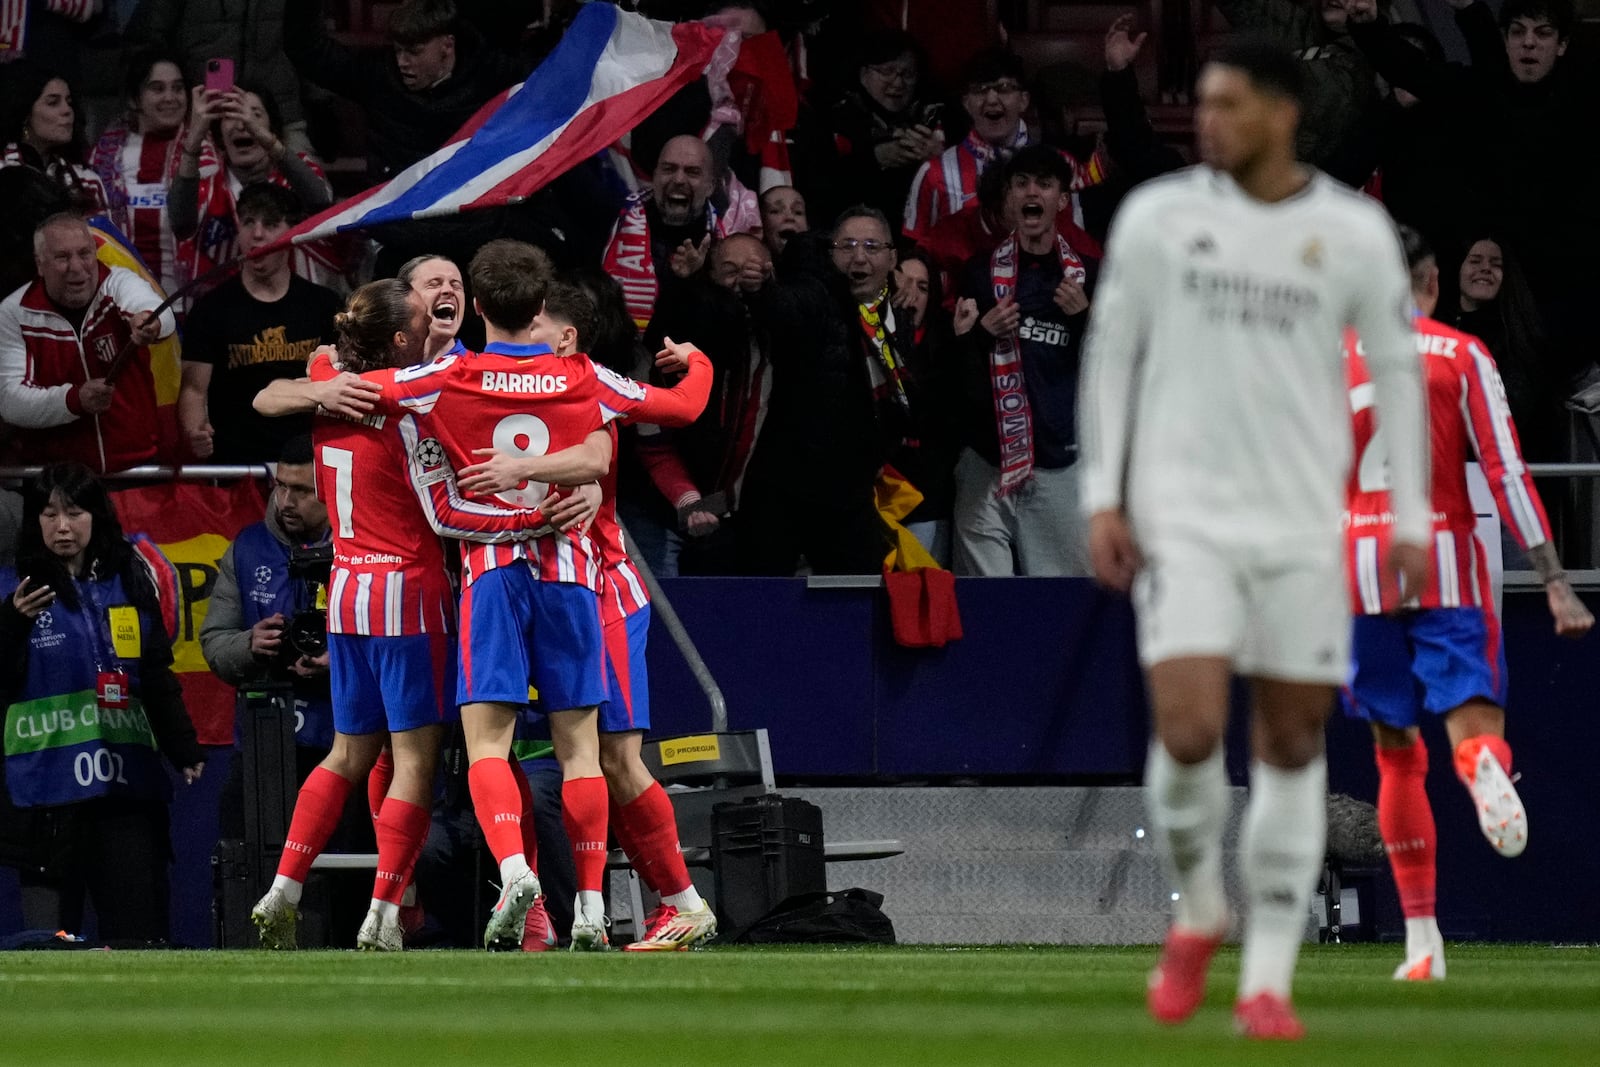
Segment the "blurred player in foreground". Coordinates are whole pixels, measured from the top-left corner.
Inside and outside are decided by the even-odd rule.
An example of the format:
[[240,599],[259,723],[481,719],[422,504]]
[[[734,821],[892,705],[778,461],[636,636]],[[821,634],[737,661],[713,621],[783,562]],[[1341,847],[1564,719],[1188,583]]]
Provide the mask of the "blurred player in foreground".
[[1305,1032],[1290,1004],[1291,982],[1313,889],[1323,864],[1326,831],[1324,725],[1350,656],[1339,525],[1351,445],[1340,350],[1345,327],[1356,326],[1367,343],[1374,390],[1391,448],[1395,531],[1385,568],[1416,590],[1425,580],[1427,444],[1407,278],[1395,233],[1381,207],[1294,160],[1293,144],[1300,111],[1301,65],[1277,45],[1246,38],[1219,49],[1200,74],[1196,127],[1203,165],[1148,183],[1128,197],[1113,227],[1088,343],[1079,415],[1091,564],[1104,585],[1133,593],[1154,721],[1146,778],[1156,842],[1178,891],[1173,924],[1148,988],[1148,1010],[1165,1024],[1185,1021],[1203,1000],[1207,966],[1231,924],[1220,864],[1230,793],[1222,746],[1233,674],[1249,678],[1253,700],[1251,792],[1241,835],[1241,869],[1247,902],[1235,1026],[1251,1039],[1294,1039]]

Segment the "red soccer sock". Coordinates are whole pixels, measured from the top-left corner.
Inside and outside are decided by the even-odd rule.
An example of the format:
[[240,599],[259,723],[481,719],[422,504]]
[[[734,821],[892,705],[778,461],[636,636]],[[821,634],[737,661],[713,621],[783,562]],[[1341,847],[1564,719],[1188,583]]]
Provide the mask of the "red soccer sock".
[[523,852],[530,869],[537,873],[538,869],[537,859],[538,853],[537,828],[534,819],[532,790],[524,770],[519,761],[513,759],[508,762],[515,778],[521,801],[521,828]]
[[608,797],[604,778],[599,776],[565,780],[562,791],[563,820],[573,849],[577,891],[603,892],[606,860]]
[[608,802],[611,835],[633,865],[635,871],[644,887],[654,893],[658,892],[656,887],[649,879],[649,873],[641,859],[639,847],[626,816],[624,807],[616,803],[615,796],[610,796]]
[[315,859],[321,852],[339,821],[353,785],[351,781],[319,765],[314,768],[300,789],[277,874],[304,884]]
[[1480,749],[1487,746],[1507,775],[1510,776],[1512,768],[1512,753],[1510,747],[1504,738],[1489,733],[1464,739],[1454,750],[1454,763],[1456,774],[1463,784],[1470,786],[1474,775]]
[[1436,828],[1425,786],[1428,759],[1426,747],[1419,736],[1411,747],[1403,749],[1376,747],[1376,760],[1380,775],[1377,810],[1378,822],[1398,891],[1403,913],[1408,918],[1433,917],[1436,913]]
[[502,863],[508,858],[523,853],[521,822],[522,804],[515,778],[505,758],[485,758],[471,764],[468,774],[469,789],[475,812],[486,842],[496,861]]
[[392,755],[388,748],[381,750],[377,760],[367,778],[367,792],[369,807],[375,826],[393,778],[394,766]]
[[628,836],[634,841],[637,851],[629,852],[642,881],[659,895],[668,896],[685,891],[692,884],[680,850],[674,810],[669,798],[660,784],[654,783],[629,804],[618,808],[618,826],[626,826]]
[[430,828],[430,813],[426,808],[390,797],[385,801],[375,825],[378,853],[378,861],[372,899],[398,904],[410,879]]

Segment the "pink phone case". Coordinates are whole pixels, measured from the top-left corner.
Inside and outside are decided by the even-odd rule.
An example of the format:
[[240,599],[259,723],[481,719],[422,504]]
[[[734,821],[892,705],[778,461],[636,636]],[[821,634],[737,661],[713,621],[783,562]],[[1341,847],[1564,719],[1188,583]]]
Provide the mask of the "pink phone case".
[[222,57],[207,60],[204,87],[208,91],[223,93],[231,91],[234,86],[234,63],[233,59]]

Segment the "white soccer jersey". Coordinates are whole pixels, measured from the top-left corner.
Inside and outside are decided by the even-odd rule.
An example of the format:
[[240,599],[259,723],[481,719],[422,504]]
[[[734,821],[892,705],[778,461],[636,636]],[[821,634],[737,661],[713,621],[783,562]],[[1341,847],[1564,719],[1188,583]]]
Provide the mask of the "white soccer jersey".
[[1410,285],[1395,230],[1380,206],[1317,172],[1304,191],[1273,205],[1250,198],[1226,174],[1197,166],[1144,185],[1129,196],[1114,223],[1092,312],[1080,393],[1079,427],[1085,512],[1125,508],[1140,539],[1196,535],[1225,546],[1321,550],[1337,543],[1352,442],[1341,354],[1344,329],[1354,326],[1366,347],[1385,434],[1390,439],[1396,538],[1425,545],[1430,533],[1426,407],[1412,326]]

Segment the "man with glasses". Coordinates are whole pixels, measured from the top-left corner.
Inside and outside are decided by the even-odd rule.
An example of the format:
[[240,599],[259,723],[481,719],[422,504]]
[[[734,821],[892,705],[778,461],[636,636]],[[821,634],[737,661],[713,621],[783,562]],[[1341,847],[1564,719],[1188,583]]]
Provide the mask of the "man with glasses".
[[865,35],[861,40],[856,84],[846,88],[831,111],[830,122],[835,146],[843,171],[835,198],[817,206],[823,211],[834,211],[858,200],[884,212],[898,226],[913,179],[921,165],[937,157],[946,148],[940,104],[920,96],[920,51],[915,41],[902,30],[880,30]]
[[[956,214],[977,196],[978,179],[991,163],[1009,158],[1012,153],[1034,141],[1022,118],[1030,102],[1019,57],[1003,51],[991,51],[979,55],[968,69],[961,102],[972,122],[972,129],[963,140],[922,165],[913,180],[905,206],[903,233],[909,241],[920,242],[941,219]],[[1072,191],[1086,184],[1081,165],[1069,159],[1073,174]]]
[[874,501],[874,484],[893,446],[904,439],[916,394],[902,362],[910,349],[909,321],[901,327],[885,291],[896,259],[886,217],[873,209],[859,205],[845,212],[830,233],[797,233],[788,241],[783,258],[785,272],[760,305],[759,320],[769,341],[772,384],[766,418],[747,468],[739,502],[737,552],[742,573],[769,576],[793,576],[802,559],[816,575],[879,574],[886,550]]
[[915,348],[914,316],[898,307],[891,291],[890,275],[898,262],[887,219],[875,209],[859,205],[844,212],[835,224],[831,249],[834,267],[845,276],[854,306],[845,323],[849,351],[865,365],[876,433],[877,455],[923,493],[923,502],[904,520],[909,529],[929,548],[946,540],[952,507],[951,462],[940,460],[947,435],[938,432],[924,368],[910,368]]

